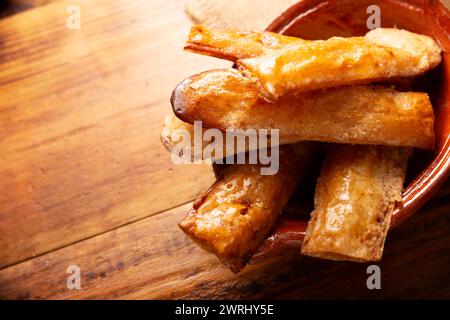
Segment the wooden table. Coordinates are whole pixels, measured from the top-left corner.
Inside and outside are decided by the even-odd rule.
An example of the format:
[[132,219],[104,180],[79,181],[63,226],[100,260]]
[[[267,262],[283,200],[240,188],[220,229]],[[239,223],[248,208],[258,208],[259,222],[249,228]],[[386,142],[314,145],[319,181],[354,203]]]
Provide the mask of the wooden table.
[[[209,186],[214,178],[210,167],[201,165],[175,166],[158,140],[163,117],[170,111],[169,96],[174,85],[187,76],[205,69],[223,67],[229,63],[182,52],[181,47],[190,23],[183,11],[181,0],[160,1],[136,0],[132,1],[102,0],[69,1],[81,8],[81,30],[66,29],[67,1],[16,0],[3,10],[0,26],[0,298],[12,299],[143,298],[337,298],[450,298],[450,184],[446,185],[421,211],[389,235],[383,260],[380,264],[382,275],[382,290],[368,290],[366,286],[366,265],[323,261],[299,256],[298,252],[287,252],[261,265],[251,266],[235,276],[212,256],[196,246],[176,226],[197,194]],[[81,290],[67,289],[67,268],[71,265],[79,266],[81,271]]]

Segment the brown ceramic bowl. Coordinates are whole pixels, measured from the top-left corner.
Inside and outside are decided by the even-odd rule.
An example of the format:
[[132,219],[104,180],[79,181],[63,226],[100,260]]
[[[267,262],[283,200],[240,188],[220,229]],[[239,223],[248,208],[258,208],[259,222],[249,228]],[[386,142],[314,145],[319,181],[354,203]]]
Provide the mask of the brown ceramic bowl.
[[[293,5],[273,21],[266,30],[286,35],[295,36],[306,39],[326,39],[332,36],[361,36],[368,32],[366,22],[368,17],[367,8],[371,5],[378,5],[381,10],[381,27],[396,27],[431,36],[439,43],[443,50],[443,60],[438,69],[425,76],[425,80],[419,83],[415,90],[428,92],[433,104],[436,120],[435,124],[436,146],[434,153],[416,155],[410,162],[410,167],[420,167],[418,171],[414,173],[404,192],[402,201],[395,208],[391,225],[392,228],[404,221],[421,207],[445,181],[450,172],[450,25],[450,12],[442,2],[430,0],[331,0],[327,1],[319,0],[303,0]],[[300,247],[305,234],[307,219],[293,218],[282,215],[272,234],[260,247],[252,258],[251,263],[258,263],[288,247]]]

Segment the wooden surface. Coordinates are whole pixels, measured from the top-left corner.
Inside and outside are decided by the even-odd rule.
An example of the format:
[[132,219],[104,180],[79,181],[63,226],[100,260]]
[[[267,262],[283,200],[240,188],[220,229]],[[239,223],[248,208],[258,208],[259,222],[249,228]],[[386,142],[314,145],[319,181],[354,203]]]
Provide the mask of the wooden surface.
[[265,0],[229,0],[225,1],[197,0],[186,0],[186,11],[194,22],[203,24],[213,28],[220,28],[237,27],[241,30],[262,30],[277,16],[291,5],[299,0],[279,0],[275,1]]
[[[195,195],[213,182],[213,173],[207,165],[175,166],[159,142],[162,119],[170,110],[168,99],[174,85],[187,76],[205,69],[228,66],[229,63],[182,52],[181,47],[190,23],[184,12],[182,0],[160,1],[85,0],[69,2],[80,5],[82,12],[81,30],[66,30],[66,1],[19,1],[30,4],[27,10],[0,20],[0,298],[56,299],[71,298],[308,298],[356,297],[450,298],[450,184],[446,185],[424,209],[389,235],[382,264],[382,290],[372,292],[366,288],[366,265],[330,262],[301,257],[295,252],[287,252],[262,265],[248,267],[242,274],[234,275],[213,257],[193,244],[176,226]],[[79,265],[82,275],[82,290],[68,290],[66,268],[72,264]]]

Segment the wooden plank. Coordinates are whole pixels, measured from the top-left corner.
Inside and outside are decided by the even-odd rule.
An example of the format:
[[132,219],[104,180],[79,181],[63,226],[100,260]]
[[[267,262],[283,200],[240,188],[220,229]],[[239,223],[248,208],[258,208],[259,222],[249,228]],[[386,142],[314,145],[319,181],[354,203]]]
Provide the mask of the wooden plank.
[[[76,299],[123,298],[127,299],[222,298],[236,299],[241,298],[403,298],[450,298],[450,288],[448,284],[450,277],[450,237],[448,233],[450,226],[450,198],[444,197],[431,200],[423,210],[389,234],[383,259],[380,264],[382,275],[382,290],[368,290],[366,284],[368,264],[325,261],[306,257],[300,257],[298,252],[288,251],[263,264],[247,267],[241,274],[235,275],[221,265],[215,257],[201,249],[183,234],[176,225],[190,205],[185,205],[131,224],[98,236],[19,264],[0,271],[0,298],[11,299],[23,298],[32,299]],[[81,290],[68,290],[66,284],[66,270],[71,263],[81,268]]]
[[81,30],[67,30],[66,22],[65,2],[52,3],[0,21],[0,160],[0,268],[84,239],[189,201],[212,182],[213,176],[209,166],[175,166],[159,141],[159,135],[164,116],[170,111],[169,98],[173,87],[185,77],[208,68],[229,66],[228,62],[185,53],[181,49],[190,22],[184,14],[181,1],[97,1],[74,1],[82,10]]

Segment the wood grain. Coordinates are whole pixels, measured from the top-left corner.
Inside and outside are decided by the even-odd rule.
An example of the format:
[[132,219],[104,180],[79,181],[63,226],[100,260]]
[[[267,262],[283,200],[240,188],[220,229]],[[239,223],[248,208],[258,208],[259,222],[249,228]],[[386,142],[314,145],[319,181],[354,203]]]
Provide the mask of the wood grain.
[[[231,299],[256,298],[450,298],[450,255],[450,237],[448,233],[450,226],[450,197],[442,197],[430,201],[424,209],[389,234],[383,259],[380,264],[382,275],[382,290],[368,290],[366,286],[366,264],[326,261],[300,256],[298,251],[288,251],[268,262],[246,268],[241,274],[234,275],[212,255],[202,250],[178,229],[176,224],[188,209],[190,204],[156,215],[104,234],[5,269],[0,271],[0,298],[11,299],[118,299],[179,299],[224,298]],[[72,264],[79,265],[82,274],[81,290],[68,290],[66,286],[66,268]]]
[[0,268],[95,235],[189,201],[212,182],[213,176],[209,166],[195,165],[186,167],[174,165],[159,141],[159,134],[164,116],[170,111],[169,97],[174,86],[185,77],[208,68],[226,66],[230,63],[182,52],[181,47],[189,26],[180,1],[169,1],[162,4],[157,1],[74,1],[82,7],[81,30],[67,30],[66,24],[65,2],[57,2],[0,20]]

